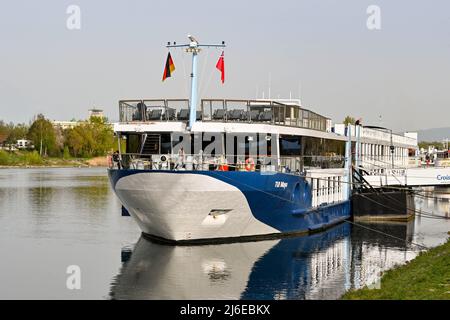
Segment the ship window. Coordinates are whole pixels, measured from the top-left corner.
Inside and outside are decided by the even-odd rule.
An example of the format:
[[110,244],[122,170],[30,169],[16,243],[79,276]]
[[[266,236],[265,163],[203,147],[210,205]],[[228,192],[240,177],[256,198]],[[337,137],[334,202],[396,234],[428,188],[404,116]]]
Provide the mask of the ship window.
[[225,136],[225,150],[228,162],[236,164],[240,162],[244,162],[247,157],[253,157],[257,167],[260,164],[270,162],[272,138],[270,134],[258,133],[260,134],[235,134],[227,133]]
[[161,147],[160,145],[161,150],[161,154],[170,154],[171,152],[171,140],[170,133],[165,133],[161,134]]
[[128,153],[139,153],[140,149],[140,140],[141,136],[137,134],[129,134],[128,136],[127,134],[126,144],[126,148],[125,152]]
[[333,168],[343,167],[343,157],[345,154],[345,142],[343,141],[313,137],[302,137],[302,146],[303,150],[302,154],[304,161],[305,166],[310,167]]
[[301,137],[297,136],[282,136],[280,139],[280,155],[283,156],[300,156],[301,154]]
[[[241,156],[256,155],[258,154],[259,143],[258,142],[258,138],[257,134],[237,134],[236,137],[236,154]],[[266,142],[265,140],[264,143]]]

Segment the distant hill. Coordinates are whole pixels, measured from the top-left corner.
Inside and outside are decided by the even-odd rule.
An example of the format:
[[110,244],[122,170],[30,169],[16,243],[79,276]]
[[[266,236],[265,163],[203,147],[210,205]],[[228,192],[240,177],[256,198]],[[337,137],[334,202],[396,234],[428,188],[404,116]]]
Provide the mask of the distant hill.
[[450,127],[447,127],[443,128],[434,128],[416,131],[418,132],[418,138],[419,142],[422,141],[441,141],[446,138],[450,139]]

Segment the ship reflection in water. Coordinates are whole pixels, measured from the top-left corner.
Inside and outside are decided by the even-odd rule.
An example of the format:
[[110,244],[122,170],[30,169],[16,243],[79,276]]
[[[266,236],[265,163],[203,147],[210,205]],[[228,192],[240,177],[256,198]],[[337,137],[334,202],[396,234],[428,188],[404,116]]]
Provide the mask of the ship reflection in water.
[[[421,249],[406,243],[413,240],[414,222],[408,223],[365,225],[364,228],[346,223],[338,225],[324,232],[302,237],[253,242],[202,246],[172,246],[157,244],[141,237],[132,251],[124,249],[122,253],[123,265],[119,274],[113,281],[110,294],[111,299],[337,299],[349,289],[369,285],[377,286],[381,272],[415,257]],[[365,228],[374,228],[381,232],[369,231]],[[395,237],[387,237],[381,233],[387,233]]]

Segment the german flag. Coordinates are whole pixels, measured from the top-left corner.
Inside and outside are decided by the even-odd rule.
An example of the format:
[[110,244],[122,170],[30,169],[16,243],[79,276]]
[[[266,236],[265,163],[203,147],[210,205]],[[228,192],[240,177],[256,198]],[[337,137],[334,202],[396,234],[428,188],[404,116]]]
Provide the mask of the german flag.
[[163,75],[162,81],[164,81],[167,77],[171,77],[171,75],[175,69],[175,66],[172,59],[170,52],[169,51],[167,58]]

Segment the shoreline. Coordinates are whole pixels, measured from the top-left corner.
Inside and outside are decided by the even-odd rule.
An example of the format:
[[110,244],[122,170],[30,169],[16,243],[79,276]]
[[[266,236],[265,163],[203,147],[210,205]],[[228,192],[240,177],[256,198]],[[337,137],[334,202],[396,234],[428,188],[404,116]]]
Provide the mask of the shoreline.
[[1,159],[4,161],[0,161],[0,169],[29,168],[78,168],[101,167],[108,168],[108,159],[106,156],[102,156],[90,158],[75,158],[43,157],[37,156],[36,158],[32,157],[28,158],[29,154],[25,154],[24,156]]
[[407,263],[393,268],[384,272],[380,280],[380,289],[372,289],[368,286],[355,290],[351,290],[345,293],[340,299],[343,300],[450,300],[450,237],[446,242],[421,253],[415,258]]
[[6,166],[1,166],[0,164],[0,170],[3,169],[28,169],[47,168],[103,168],[107,169],[108,167],[109,166],[97,165],[77,165],[73,164],[75,165],[26,165]]

